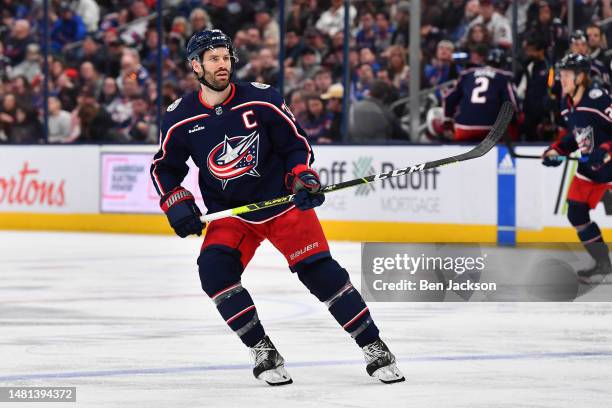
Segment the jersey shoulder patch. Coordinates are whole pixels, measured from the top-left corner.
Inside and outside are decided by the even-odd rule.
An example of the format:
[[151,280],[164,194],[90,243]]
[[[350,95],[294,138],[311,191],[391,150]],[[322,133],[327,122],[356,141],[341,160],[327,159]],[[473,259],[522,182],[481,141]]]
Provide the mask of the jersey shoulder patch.
[[257,82],[251,82],[251,85],[259,89],[265,89],[270,88],[270,85]]
[[180,103],[182,99],[183,98],[178,98],[178,99],[174,101],[171,105],[168,106],[167,111],[168,112],[170,112],[176,109]]
[[591,89],[589,92],[589,97],[592,99],[596,99],[602,96],[603,95],[603,91],[600,89],[594,88],[596,89]]

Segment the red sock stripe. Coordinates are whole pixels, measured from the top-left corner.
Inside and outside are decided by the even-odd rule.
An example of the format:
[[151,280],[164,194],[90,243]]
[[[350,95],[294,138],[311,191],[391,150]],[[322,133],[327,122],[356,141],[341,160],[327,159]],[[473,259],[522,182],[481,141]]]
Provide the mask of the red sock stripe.
[[249,311],[255,308],[255,305],[252,305],[239,312],[227,320],[226,321],[227,324],[229,324],[233,321]]
[[367,306],[347,323],[343,325],[344,330],[345,329],[351,325],[368,311],[368,307]]
[[212,300],[214,300],[219,296],[227,292],[228,291],[233,289],[241,285],[240,283],[237,283],[218,292],[211,297]]

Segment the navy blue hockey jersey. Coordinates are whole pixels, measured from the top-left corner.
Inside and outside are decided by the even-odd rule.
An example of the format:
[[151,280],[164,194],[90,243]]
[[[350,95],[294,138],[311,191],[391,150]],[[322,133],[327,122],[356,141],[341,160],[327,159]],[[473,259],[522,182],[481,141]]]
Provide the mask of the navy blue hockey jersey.
[[[566,154],[578,150],[584,155],[588,155],[598,146],[612,141],[612,99],[606,91],[596,87],[592,87],[587,89],[577,105],[573,106],[568,98],[563,98],[561,102],[561,113],[563,120],[562,125],[567,128],[567,133],[561,140],[558,145]],[[597,172],[592,170],[587,163],[580,163],[577,172],[595,182],[611,182],[610,175],[606,172]]]
[[[187,160],[191,157],[199,169],[199,186],[209,213],[290,194],[284,185],[284,175],[299,164],[310,165],[314,160],[311,147],[303,130],[279,93],[268,85],[257,83],[231,83],[231,92],[226,101],[214,107],[205,103],[199,91],[184,95],[169,106],[164,116],[160,138],[160,149],[155,156],[151,168],[151,177],[159,195],[163,194],[180,185],[188,171]],[[287,210],[291,205],[283,205],[243,215],[244,220],[257,222],[265,220]]]
[[488,129],[493,125],[504,101],[511,101],[517,110],[516,93],[512,80],[512,73],[487,66],[468,69],[462,72],[455,87],[445,96],[443,105],[445,116],[454,119],[456,128],[479,128]]

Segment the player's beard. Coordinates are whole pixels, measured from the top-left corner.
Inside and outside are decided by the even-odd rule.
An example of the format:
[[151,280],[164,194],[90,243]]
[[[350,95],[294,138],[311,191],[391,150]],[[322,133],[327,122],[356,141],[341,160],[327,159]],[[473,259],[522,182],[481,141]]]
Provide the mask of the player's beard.
[[[204,79],[216,89],[226,89],[229,84],[230,80],[230,76],[229,71],[222,70],[217,72],[213,74],[210,72],[204,71]],[[219,72],[225,72],[226,76],[219,77]]]

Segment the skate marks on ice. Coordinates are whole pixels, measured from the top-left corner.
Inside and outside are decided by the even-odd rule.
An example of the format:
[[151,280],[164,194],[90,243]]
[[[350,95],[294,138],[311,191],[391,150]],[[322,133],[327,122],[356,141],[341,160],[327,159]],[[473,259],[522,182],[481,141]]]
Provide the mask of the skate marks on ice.
[[[77,404],[87,407],[161,407],[232,406],[345,407],[399,406],[404,407],[608,407],[611,388],[608,381],[612,374],[612,306],[605,303],[541,303],[461,304],[373,303],[369,305],[386,342],[397,356],[407,382],[386,386],[367,376],[361,353],[321,305],[286,268],[284,260],[268,245],[263,245],[242,279],[254,297],[262,322],[286,359],[295,383],[282,389],[270,388],[253,379],[248,352],[223,323],[209,299],[202,295],[195,262],[200,241],[147,236],[119,235],[19,233],[0,233],[0,325],[0,386],[77,386]],[[349,271],[354,283],[359,286],[359,244],[332,243],[332,252]]]

